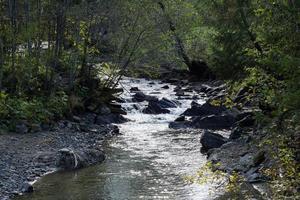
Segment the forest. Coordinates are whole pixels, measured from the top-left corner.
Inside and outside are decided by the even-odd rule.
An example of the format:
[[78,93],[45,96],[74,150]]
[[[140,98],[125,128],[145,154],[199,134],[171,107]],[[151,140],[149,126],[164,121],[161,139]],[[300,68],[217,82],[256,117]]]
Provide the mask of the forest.
[[247,137],[256,138],[255,144],[259,150],[263,150],[270,161],[268,166],[263,168],[267,181],[270,185],[270,199],[297,199],[300,195],[300,164],[300,0],[110,0],[0,0],[0,137],[18,133],[29,132],[44,126],[52,127],[62,120],[75,120],[86,113],[95,112],[107,104],[111,110],[116,109],[118,114],[123,114],[123,110],[115,106],[123,89],[119,87],[124,77],[143,78],[150,80],[177,79],[203,83],[221,81],[226,84],[226,93],[219,98],[212,98],[211,105],[228,109],[250,107],[256,110],[254,117],[253,134]]

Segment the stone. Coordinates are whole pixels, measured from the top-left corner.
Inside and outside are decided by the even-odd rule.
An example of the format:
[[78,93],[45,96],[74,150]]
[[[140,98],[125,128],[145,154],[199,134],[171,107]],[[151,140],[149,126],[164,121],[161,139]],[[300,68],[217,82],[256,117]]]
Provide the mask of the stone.
[[34,190],[32,184],[31,184],[27,182],[26,182],[22,184],[21,189],[21,193],[32,193]]
[[252,115],[248,115],[246,116],[242,119],[238,121],[237,120],[237,125],[240,127],[251,127],[255,125],[255,120]]
[[200,143],[202,144],[202,148],[206,150],[206,151],[210,149],[217,148],[221,147],[221,146],[227,142],[227,139],[222,136],[222,135],[205,130],[200,139]]
[[104,105],[100,106],[100,108],[98,109],[98,113],[102,115],[110,114],[111,112],[110,108],[108,106]]
[[121,115],[119,114],[109,114],[107,115],[99,115],[96,117],[95,124],[101,125],[102,124],[109,124],[114,123],[118,124],[127,122],[129,120],[127,119]]
[[266,158],[265,156],[265,152],[263,151],[259,151],[253,158],[253,166],[257,166],[261,164]]
[[73,121],[78,123],[82,121],[82,119],[81,118],[77,116],[73,116]]
[[175,122],[181,122],[185,121],[185,116],[181,116],[176,119],[175,118]]
[[169,128],[174,129],[182,129],[191,128],[191,123],[188,121],[173,121],[175,122],[171,122],[169,125]]
[[207,115],[220,114],[228,109],[225,108],[227,107],[221,106],[217,106],[211,105],[211,104],[207,102],[202,105],[200,105],[194,102],[194,104],[192,101],[191,108],[187,109],[182,115],[189,116],[202,116]]
[[79,150],[75,152],[73,149],[68,148],[64,148],[59,150],[59,155],[57,161],[57,167],[64,170],[71,170],[78,169],[91,165],[101,162],[105,160],[105,156],[102,150],[94,148],[88,148],[83,150]]
[[25,122],[20,122],[16,125],[15,129],[16,133],[21,134],[25,134],[29,132],[29,130]]
[[160,87],[163,89],[167,89],[171,88],[167,85]]
[[30,131],[34,133],[42,131],[41,125],[39,124],[31,124],[30,129]]
[[177,106],[177,104],[173,101],[170,100],[166,98],[162,98],[162,99],[158,101],[158,105],[162,108],[176,108]]
[[153,96],[147,95],[146,95],[142,92],[136,92],[133,96],[133,101],[136,102],[151,101],[158,101],[158,98]]
[[140,91],[138,87],[131,87],[130,90],[130,92],[136,92]]
[[237,139],[241,137],[243,133],[243,131],[240,127],[237,127],[233,128],[229,137],[229,139],[233,140]]
[[158,103],[159,102],[150,101],[147,107],[148,108],[143,109],[143,111],[142,112],[146,114],[162,114],[169,113],[171,112],[167,109],[161,107]]
[[224,115],[211,115],[204,117],[197,117],[192,120],[192,123],[191,123],[194,128],[209,129],[227,129],[233,126],[235,122],[235,118],[231,115],[226,115],[226,114]]

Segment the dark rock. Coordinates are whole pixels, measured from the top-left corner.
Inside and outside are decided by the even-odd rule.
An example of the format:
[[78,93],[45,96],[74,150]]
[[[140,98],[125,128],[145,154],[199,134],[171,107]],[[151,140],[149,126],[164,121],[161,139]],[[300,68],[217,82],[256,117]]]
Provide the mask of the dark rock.
[[185,96],[185,95],[184,91],[180,90],[178,91],[177,91],[175,95],[178,96]]
[[243,131],[240,127],[236,127],[234,128],[233,128],[229,137],[229,139],[233,139],[231,140],[237,139],[241,137],[243,133]]
[[133,101],[137,102],[148,101],[158,101],[157,97],[152,96],[148,95],[143,94],[145,93],[140,92],[136,92],[133,96]]
[[169,125],[169,128],[174,129],[182,129],[191,128],[191,122],[187,121],[173,121],[175,122],[171,122]]
[[264,182],[265,180],[265,178],[259,173],[252,173],[254,174],[250,174],[246,176],[246,181],[250,183],[255,183]]
[[175,102],[165,98],[162,98],[162,99],[158,101],[158,105],[162,108],[176,108],[177,106],[177,104]]
[[202,116],[207,115],[220,114],[225,111],[227,110],[225,106],[217,106],[211,105],[211,104],[207,102],[202,105],[200,105],[194,102],[194,104],[192,101],[191,108],[187,109],[182,115],[189,116]]
[[175,122],[181,122],[185,121],[185,116],[181,116],[176,119],[175,118]]
[[82,121],[82,119],[81,118],[77,116],[73,116],[73,121],[78,123]]
[[253,160],[253,164],[254,166],[258,166],[260,164],[266,159],[265,156],[265,152],[264,151],[260,151],[254,156]]
[[200,141],[202,145],[203,149],[208,150],[214,148],[218,148],[222,146],[223,144],[227,142],[227,139],[220,135],[209,131],[205,130],[202,136],[201,137]]
[[237,125],[240,127],[251,127],[255,125],[255,120],[252,115],[247,115],[247,116],[237,122]]
[[169,87],[170,86],[166,85],[160,88],[164,89],[169,89]]
[[152,85],[156,84],[154,83],[156,82],[150,82],[147,84]]
[[98,110],[98,114],[104,115],[108,114],[112,113],[111,112],[110,108],[106,105],[102,105]]
[[118,99],[117,97],[115,101],[118,103],[125,103],[126,101],[122,98],[118,97]]
[[41,125],[39,124],[31,124],[30,129],[30,131],[34,133],[42,131]]
[[120,104],[109,104],[109,107],[111,111],[111,113],[115,114],[126,115],[127,115],[127,113],[122,107]]
[[96,119],[95,123],[99,125],[104,124],[116,123],[117,124],[124,123],[128,121],[128,119],[127,119],[121,115],[119,114],[111,114],[107,115],[98,115]]
[[21,186],[21,193],[32,193],[34,191],[33,187],[30,183],[26,182],[22,184],[24,185]]
[[73,149],[65,148],[59,150],[59,156],[57,162],[57,166],[61,169],[68,170],[79,169],[83,167],[84,167],[104,161],[105,157],[105,156],[102,150],[96,149],[87,149],[75,152]]
[[146,114],[160,114],[169,113],[171,112],[167,109],[160,107],[161,106],[157,103],[159,102],[151,101],[150,101],[147,108],[143,109],[143,111],[142,112]]
[[209,129],[226,129],[232,127],[235,122],[235,118],[231,115],[227,115],[221,114],[223,115],[212,115],[204,117],[197,117],[192,120],[192,125],[194,128]]
[[15,129],[16,133],[21,134],[25,134],[29,132],[29,130],[26,122],[20,122],[17,124],[16,125]]
[[140,91],[138,87],[132,87],[131,89],[130,87],[130,92],[136,92]]

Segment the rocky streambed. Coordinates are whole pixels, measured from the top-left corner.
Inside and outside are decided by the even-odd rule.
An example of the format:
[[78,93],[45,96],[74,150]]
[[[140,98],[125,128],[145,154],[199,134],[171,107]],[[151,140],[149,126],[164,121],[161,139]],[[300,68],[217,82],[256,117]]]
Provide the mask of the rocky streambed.
[[[0,174],[1,180],[1,187],[0,194],[4,199],[21,192],[31,192],[32,187],[27,183],[48,172],[58,169],[73,170],[101,162],[106,158],[102,164],[82,170],[49,175],[37,182],[34,186],[35,193],[16,198],[20,199],[67,199],[72,191],[71,199],[81,199],[85,197],[91,199],[152,199],[156,198],[175,199],[214,199],[221,195],[209,184],[202,185],[186,183],[184,176],[195,175],[198,169],[209,160],[213,163],[221,163],[214,167],[228,173],[235,171],[246,177],[246,183],[254,183],[264,181],[265,177],[260,173],[260,169],[271,162],[264,151],[259,151],[253,144],[255,140],[255,129],[253,117],[255,111],[253,108],[231,109],[212,103],[226,95],[226,85],[219,81],[203,83],[174,79],[170,79],[163,81],[149,81],[142,79],[125,78],[121,83],[124,93],[119,100],[120,104],[114,104],[114,109],[103,108],[99,114],[89,113],[84,116],[76,117],[72,122],[68,121],[63,122],[52,131],[23,135],[4,135],[0,142],[1,154],[0,164],[4,169]],[[250,184],[251,191],[247,186],[247,195],[257,199],[263,198]],[[116,134],[107,145],[103,145],[105,140]],[[119,105],[127,112],[126,120],[120,113],[125,114]],[[110,123],[121,123],[118,127]]]

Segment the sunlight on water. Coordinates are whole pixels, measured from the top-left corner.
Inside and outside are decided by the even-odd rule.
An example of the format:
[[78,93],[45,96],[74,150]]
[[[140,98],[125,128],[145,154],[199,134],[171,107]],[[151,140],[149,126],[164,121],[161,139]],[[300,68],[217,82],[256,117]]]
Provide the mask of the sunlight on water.
[[[48,200],[53,199],[94,199],[115,200],[150,199],[206,200],[213,199],[210,189],[211,185],[206,185],[190,184],[185,181],[184,177],[190,175],[194,175],[197,171],[206,161],[205,156],[200,153],[200,145],[199,140],[201,132],[189,130],[179,131],[170,130],[168,127],[168,122],[174,121],[183,111],[189,108],[192,100],[179,100],[176,98],[174,90],[175,86],[169,85],[170,89],[160,89],[165,85],[158,82],[151,83],[142,79],[130,79],[126,78],[120,82],[125,91],[122,97],[127,101],[121,105],[129,112],[127,116],[131,121],[119,126],[122,133],[122,135],[114,139],[106,149],[107,156],[107,160],[102,164],[75,172],[53,174],[42,178],[36,185],[36,192],[32,195],[23,197],[19,199],[44,199]],[[140,111],[148,104],[146,102],[138,103],[139,111],[133,107],[136,103],[132,102],[132,95],[129,91],[131,87],[137,87],[147,95],[154,91],[156,97],[161,98],[165,97],[171,100],[178,100],[181,105],[177,108],[170,109],[170,114],[151,115],[144,114]],[[197,103],[205,103],[203,99]]]

